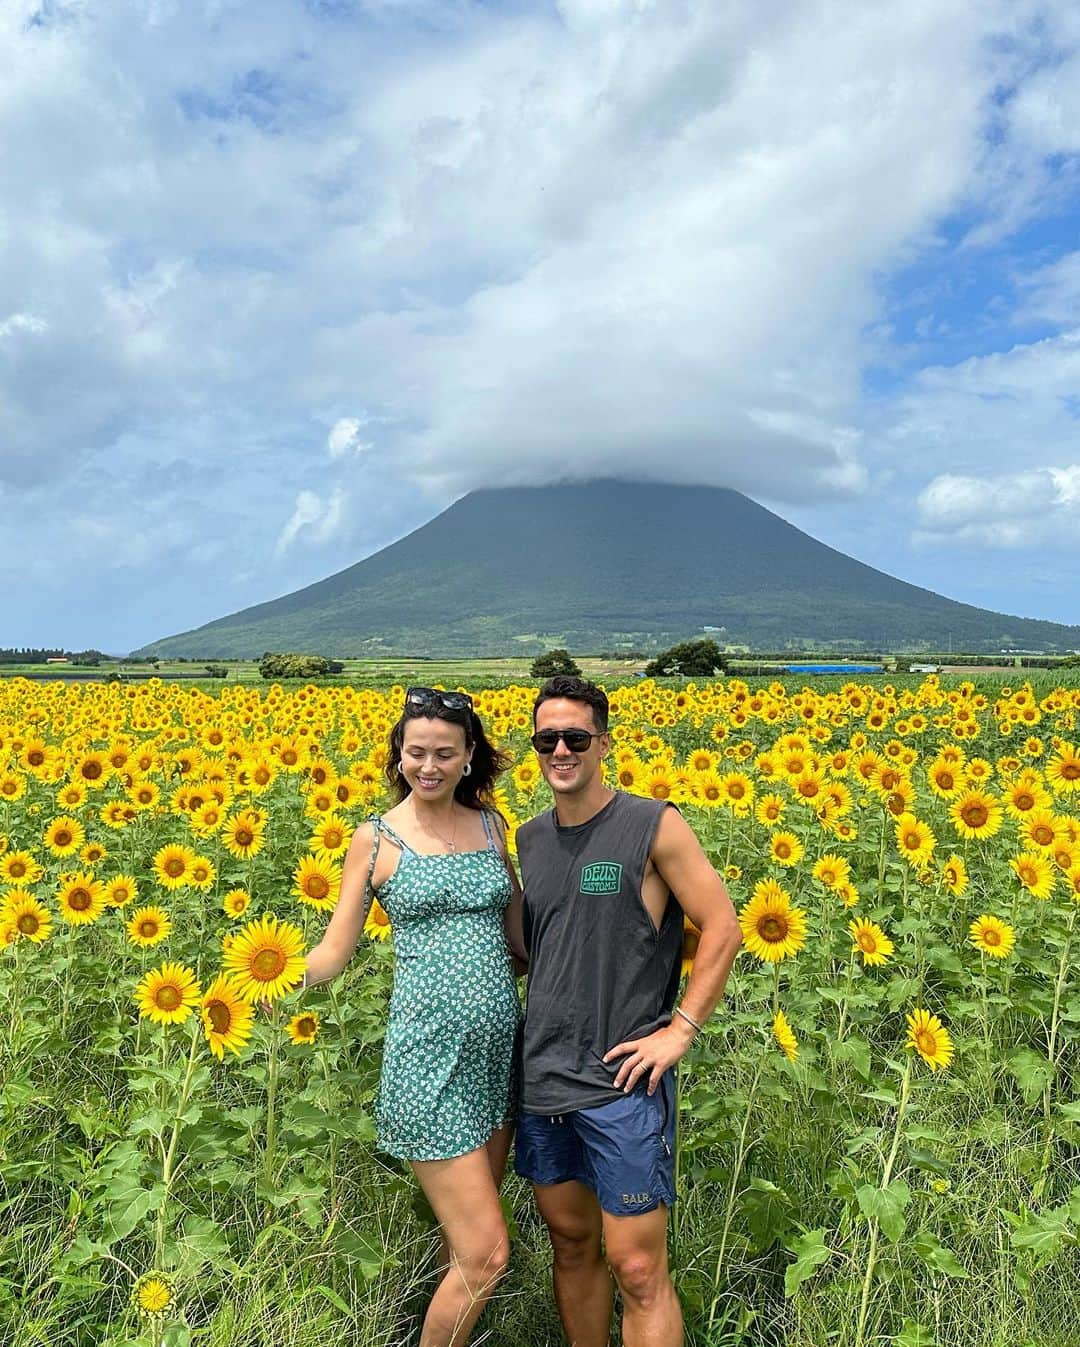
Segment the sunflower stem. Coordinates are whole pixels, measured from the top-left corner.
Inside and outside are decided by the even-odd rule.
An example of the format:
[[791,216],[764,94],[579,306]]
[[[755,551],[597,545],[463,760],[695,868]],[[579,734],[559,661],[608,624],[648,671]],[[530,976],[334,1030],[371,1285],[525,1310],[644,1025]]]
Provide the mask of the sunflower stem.
[[[1069,970],[1069,957],[1077,910],[1075,904],[1070,914],[1067,930],[1067,935],[1060,958],[1048,1038],[1047,1059],[1052,1074],[1056,1064],[1057,1040],[1062,995]],[[1053,1152],[1053,1131],[1050,1125],[1052,1078],[1047,1083],[1043,1093],[1043,1114],[1048,1127],[1039,1177],[1033,1189],[1033,1198],[1037,1200],[1042,1196],[1048,1179]]]
[[155,1244],[157,1257],[156,1262],[159,1267],[163,1264],[165,1223],[169,1194],[175,1171],[174,1165],[179,1137],[195,1071],[199,1038],[197,1030],[192,1029],[187,1066],[178,1097],[169,1144],[163,1158],[162,1177],[164,1195],[157,1213]]
[[[863,1284],[854,1347],[863,1347],[873,1275],[876,1267],[878,1243],[880,1228],[876,1218],[870,1218],[870,1244]],[[885,1190],[890,1183],[902,1136],[902,1126],[909,1098],[912,1074],[912,1059],[908,1060],[903,1075],[892,1144],[884,1166],[879,1191]]]
[[[733,1217],[738,1185],[748,1151],[747,1137],[757,1089],[765,1060],[764,1052],[758,1061],[749,1091],[730,1183],[726,1210],[714,1276],[714,1286],[719,1289],[728,1237]],[[714,1298],[709,1320],[708,1331],[712,1332],[718,1298]]]
[[278,1009],[276,1003],[271,1006],[270,1017],[271,1042],[268,1050],[267,1071],[267,1092],[264,1165],[263,1170],[265,1183],[269,1186],[273,1185],[274,1164],[276,1147],[277,1124],[276,1101],[279,1067],[279,1042]]

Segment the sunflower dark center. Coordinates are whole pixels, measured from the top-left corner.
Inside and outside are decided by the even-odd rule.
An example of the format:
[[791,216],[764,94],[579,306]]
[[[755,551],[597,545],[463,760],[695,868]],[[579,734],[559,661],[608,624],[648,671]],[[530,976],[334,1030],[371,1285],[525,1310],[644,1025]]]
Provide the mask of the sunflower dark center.
[[80,911],[86,911],[92,904],[92,896],[87,888],[81,887],[77,887],[71,891],[68,897],[68,904],[73,910]]
[[157,1007],[165,1011],[174,1011],[180,1006],[182,999],[179,989],[175,985],[168,984],[159,988],[155,997]]
[[972,828],[978,828],[986,825],[989,815],[987,807],[980,803],[974,803],[966,806],[962,811],[962,816],[966,824]]
[[250,965],[253,976],[258,980],[265,981],[272,981],[279,977],[284,969],[286,961],[283,953],[277,949],[268,948],[259,951],[252,960]]
[[322,874],[313,874],[308,876],[305,885],[305,890],[309,897],[316,899],[325,899],[329,892],[329,883]]
[[157,922],[154,919],[148,918],[141,921],[138,928],[140,936],[144,938],[152,938],[158,933],[159,927]]
[[918,1048],[921,1052],[927,1055],[935,1055],[937,1048],[937,1043],[935,1035],[926,1029],[917,1031],[915,1039]]
[[758,926],[758,932],[762,939],[770,943],[776,943],[782,941],[787,937],[788,929],[787,923],[780,915],[768,915],[761,920]]
[[177,878],[183,874],[185,869],[185,863],[182,858],[176,857],[167,859],[164,866],[165,873],[172,878]]
[[83,764],[81,769],[81,773],[87,780],[95,780],[102,775],[102,765],[94,760],[90,760]]
[[26,935],[31,935],[36,934],[40,926],[40,922],[38,918],[34,913],[27,912],[20,915],[17,922],[17,927],[21,934]]
[[215,1032],[222,1034],[227,1032],[231,1024],[232,1015],[228,1006],[223,1001],[213,1001],[207,1009],[207,1014]]
[[983,941],[986,945],[995,946],[1001,944],[1001,937],[999,932],[991,927],[983,931],[982,936]]

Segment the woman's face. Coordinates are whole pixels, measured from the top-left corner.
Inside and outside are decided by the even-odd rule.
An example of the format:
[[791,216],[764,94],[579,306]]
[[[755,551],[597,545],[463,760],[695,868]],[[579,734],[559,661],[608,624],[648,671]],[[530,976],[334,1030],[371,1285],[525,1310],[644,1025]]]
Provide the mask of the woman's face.
[[418,799],[437,802],[452,798],[455,789],[462,776],[465,764],[471,760],[472,752],[466,745],[464,726],[440,718],[412,717],[405,721],[401,760],[401,771],[407,783]]

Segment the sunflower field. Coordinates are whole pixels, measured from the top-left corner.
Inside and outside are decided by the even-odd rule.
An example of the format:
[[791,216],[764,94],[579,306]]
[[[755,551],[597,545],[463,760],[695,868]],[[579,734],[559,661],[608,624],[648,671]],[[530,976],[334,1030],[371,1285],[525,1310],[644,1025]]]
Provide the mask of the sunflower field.
[[[1074,1347],[1080,1336],[1080,994],[1076,955],[1080,886],[1080,690],[1051,684],[980,688],[931,677],[894,684],[627,686],[613,689],[609,784],[678,804],[726,879],[745,938],[723,1003],[681,1066],[678,1201],[671,1223],[672,1259],[691,1344],[808,1347]],[[393,961],[393,931],[376,904],[354,961],[337,983],[299,993],[305,958],[338,898],[342,858],[356,824],[384,807],[385,742],[404,690],[229,685],[214,694],[166,684],[43,686],[15,678],[0,684],[0,1341],[18,1347],[311,1347],[329,1342],[385,1347],[411,1342],[434,1275],[436,1234],[408,1171],[373,1148],[372,1110]],[[524,1347],[562,1342],[550,1290],[547,1242],[524,1185],[509,1179],[504,1199],[515,1248],[511,1273],[483,1318],[475,1340]],[[551,803],[527,739],[534,688],[513,686],[477,694],[477,713],[514,760],[497,799],[511,829]]]

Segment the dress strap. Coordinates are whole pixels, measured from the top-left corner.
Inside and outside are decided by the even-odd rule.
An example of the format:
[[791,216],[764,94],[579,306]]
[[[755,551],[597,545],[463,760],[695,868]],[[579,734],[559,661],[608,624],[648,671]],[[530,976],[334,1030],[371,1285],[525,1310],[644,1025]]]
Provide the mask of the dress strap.
[[488,809],[482,809],[481,813],[484,830],[487,838],[488,845],[488,849],[499,853],[499,848],[496,839],[493,834]]
[[417,854],[381,817],[373,816],[371,820],[377,833],[385,834],[389,841],[404,852],[413,855]]

